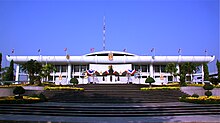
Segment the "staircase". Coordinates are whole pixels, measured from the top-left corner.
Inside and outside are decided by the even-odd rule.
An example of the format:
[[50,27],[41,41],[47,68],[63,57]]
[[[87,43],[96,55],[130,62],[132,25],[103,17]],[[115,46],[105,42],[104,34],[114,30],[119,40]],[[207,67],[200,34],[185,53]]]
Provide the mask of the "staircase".
[[32,116],[30,115],[41,116],[65,116],[63,117],[72,116],[74,117],[79,116],[100,117],[141,117],[164,116],[177,116],[198,115],[205,115],[203,116],[212,115],[220,115],[220,110],[219,105],[171,105],[167,105],[163,106],[159,105],[155,107],[156,106],[149,106],[147,105],[143,106],[121,105],[89,105],[82,105],[78,106],[72,105],[58,105],[60,106],[54,105],[31,105],[23,104],[25,105],[19,104],[10,105],[8,104],[1,104],[0,107],[0,114],[23,115],[27,115]]
[[45,91],[44,94],[48,97],[49,101],[54,102],[64,102],[85,103],[155,103],[174,102],[178,102],[178,98],[185,94],[178,90],[159,90],[145,91],[141,91],[140,88],[145,86],[146,85],[132,84],[89,84],[85,85],[78,85],[78,87],[82,87],[86,90],[82,92],[76,92],[69,90],[65,90],[57,91],[59,90],[51,91]]

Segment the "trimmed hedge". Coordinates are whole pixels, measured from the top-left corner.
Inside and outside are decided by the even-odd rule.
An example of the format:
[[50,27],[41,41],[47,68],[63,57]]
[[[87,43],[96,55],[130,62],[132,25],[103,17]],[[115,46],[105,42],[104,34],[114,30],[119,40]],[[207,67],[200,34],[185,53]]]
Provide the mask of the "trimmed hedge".
[[84,88],[70,87],[60,87],[62,86],[58,87],[50,87],[46,86],[45,88],[44,86],[44,90],[69,90],[80,91],[84,91]]
[[184,97],[180,97],[179,100],[182,102],[186,102],[200,104],[220,104],[220,96],[208,96],[210,97],[205,96],[193,97],[192,96],[188,97],[182,96]]
[[0,104],[25,104],[36,103],[41,102],[41,99],[37,97],[35,97],[23,96],[23,98],[21,99],[16,99],[15,96],[9,96],[7,97],[1,97],[0,100]]
[[141,88],[142,91],[155,90],[180,90],[180,87],[155,87],[147,88],[149,87],[145,87]]

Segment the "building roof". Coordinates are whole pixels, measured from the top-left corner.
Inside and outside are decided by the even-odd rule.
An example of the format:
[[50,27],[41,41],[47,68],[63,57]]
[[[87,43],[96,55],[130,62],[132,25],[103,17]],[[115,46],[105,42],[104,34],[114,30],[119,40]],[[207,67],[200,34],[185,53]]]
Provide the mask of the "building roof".
[[[152,63],[156,64],[167,63],[171,62],[178,63],[190,62],[199,63],[207,63],[212,62],[215,58],[215,56],[167,56],[140,56],[133,54],[125,52],[113,51],[99,51],[101,52],[96,52],[87,54],[80,56],[40,56],[11,56],[7,55],[6,58],[9,61],[13,60],[15,63],[19,64],[24,63],[32,59],[40,62],[44,62],[56,64],[69,64],[67,63],[76,64],[87,64],[91,63],[108,64],[122,64],[126,63],[143,64],[147,64]],[[109,58],[109,54],[111,54],[112,59]]]
[[113,53],[113,56],[137,56],[135,54],[127,53],[127,52],[113,51],[101,51],[97,52],[91,53],[84,55],[87,56],[107,56],[110,54],[108,53]]

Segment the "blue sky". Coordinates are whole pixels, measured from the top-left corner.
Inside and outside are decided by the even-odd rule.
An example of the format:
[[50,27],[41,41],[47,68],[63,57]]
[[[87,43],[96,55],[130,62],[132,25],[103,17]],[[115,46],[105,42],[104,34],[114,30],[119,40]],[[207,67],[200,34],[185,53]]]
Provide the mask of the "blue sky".
[[[220,46],[219,41],[219,0],[102,0],[18,0],[0,0],[0,52],[4,54],[3,66],[10,64],[5,61],[5,54],[10,54],[13,48],[15,51],[14,55],[38,55],[38,49],[41,49],[41,55],[65,55],[64,48],[68,48],[68,53],[71,55],[83,55],[90,52],[90,48],[95,48],[95,51],[102,51],[102,42],[103,16],[106,16],[106,50],[114,50],[121,51],[126,48],[128,52],[140,55],[151,55],[150,49],[155,48],[156,55],[178,55],[178,49],[182,48],[182,55],[205,55],[205,50],[207,50],[208,55],[215,55],[219,59]],[[209,65],[211,71],[216,71],[215,61]]]

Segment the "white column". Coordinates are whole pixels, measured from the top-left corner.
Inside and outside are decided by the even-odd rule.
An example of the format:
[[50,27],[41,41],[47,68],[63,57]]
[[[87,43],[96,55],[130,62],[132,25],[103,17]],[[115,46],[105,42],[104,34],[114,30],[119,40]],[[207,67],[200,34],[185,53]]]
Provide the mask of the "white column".
[[18,64],[16,67],[16,74],[15,81],[19,81],[19,74],[20,66]]
[[[176,64],[177,72],[178,75],[180,72],[180,69],[179,64]],[[179,82],[180,77],[178,76],[175,78],[178,80],[175,80]]]
[[53,71],[53,82],[55,82],[55,71]]
[[68,64],[68,68],[67,72],[68,70],[67,77],[67,83],[68,85],[71,78],[71,64]]
[[202,63],[201,67],[202,77],[202,83],[204,80],[204,67]]
[[150,64],[150,76],[153,77],[154,77],[153,72],[154,74],[153,69],[153,64]]

